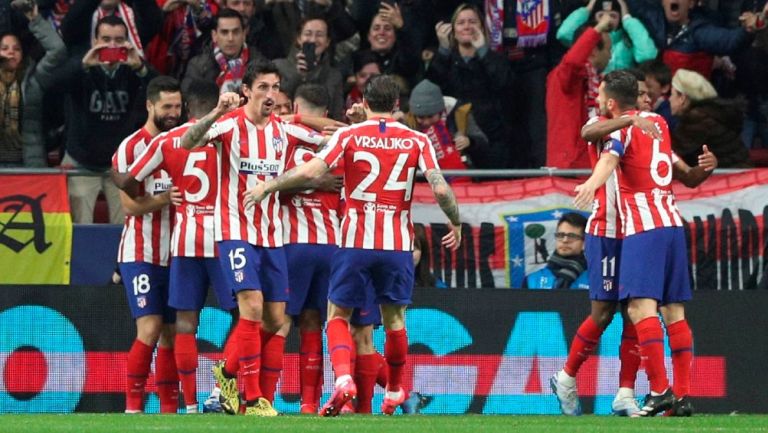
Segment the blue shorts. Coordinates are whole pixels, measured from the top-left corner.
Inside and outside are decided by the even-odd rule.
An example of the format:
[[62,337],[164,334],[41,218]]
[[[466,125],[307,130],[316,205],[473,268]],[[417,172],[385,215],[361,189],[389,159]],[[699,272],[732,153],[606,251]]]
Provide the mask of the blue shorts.
[[351,325],[358,326],[364,326],[373,325],[375,329],[382,324],[382,318],[380,309],[378,304],[369,304],[368,306],[361,308],[355,308],[349,322]]
[[170,280],[169,305],[179,311],[200,311],[204,307],[209,287],[212,286],[220,307],[227,311],[238,308],[233,293],[223,278],[220,264],[218,258],[172,257],[170,269]]
[[589,282],[590,299],[595,301],[614,302],[619,302],[619,275],[621,260],[621,256],[622,240],[611,238],[586,234],[585,245],[585,255],[587,262],[587,267]]
[[169,283],[169,271],[168,267],[141,262],[131,262],[127,263],[118,263],[124,285],[129,306],[134,319],[149,315],[163,315],[163,323],[175,323],[176,311],[168,305]]
[[684,229],[680,227],[668,227],[650,230],[626,237],[623,241],[622,254],[625,259],[621,264],[620,279],[620,299],[643,298],[656,299],[661,305],[689,301],[692,297],[689,273],[689,263]]
[[328,300],[339,306],[349,308],[365,308],[372,304],[383,304],[410,305],[414,282],[414,266],[411,252],[395,251],[370,250],[350,248],[339,248],[333,256]]
[[327,315],[328,291],[332,258],[338,247],[334,245],[312,244],[287,244],[284,248],[288,266],[290,294],[286,309],[287,314],[296,317],[303,311],[310,309],[319,311],[324,322]]
[[285,254],[283,248],[270,248],[258,247],[241,240],[218,241],[219,253],[219,260],[226,284],[236,293],[246,290],[261,290],[265,302],[287,302],[289,297],[287,269]]

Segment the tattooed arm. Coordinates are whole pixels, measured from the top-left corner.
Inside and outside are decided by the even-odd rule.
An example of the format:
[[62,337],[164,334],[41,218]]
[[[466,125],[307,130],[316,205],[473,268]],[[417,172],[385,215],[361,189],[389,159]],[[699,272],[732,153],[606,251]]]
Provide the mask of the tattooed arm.
[[435,169],[431,169],[426,171],[425,175],[432,189],[435,198],[438,204],[447,217],[450,223],[451,232],[447,235],[443,237],[442,244],[446,247],[453,250],[457,249],[461,242],[461,223],[457,201],[453,192],[440,171]]
[[232,92],[227,92],[220,95],[217,106],[210,112],[200,119],[185,132],[181,139],[181,146],[188,150],[204,145],[206,141],[206,134],[213,124],[223,115],[239,107],[242,98],[237,94]]

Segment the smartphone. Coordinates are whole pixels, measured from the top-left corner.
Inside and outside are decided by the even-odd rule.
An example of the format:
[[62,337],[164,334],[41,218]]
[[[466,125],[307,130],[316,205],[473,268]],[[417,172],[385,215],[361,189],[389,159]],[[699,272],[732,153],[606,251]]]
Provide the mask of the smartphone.
[[11,2],[11,6],[18,11],[22,13],[26,13],[31,12],[34,8],[35,4],[35,0],[14,0]]
[[100,49],[98,54],[100,62],[110,63],[125,62],[127,59],[127,48],[123,47],[106,47],[101,49]]
[[316,53],[315,55],[316,44],[312,42],[304,42],[301,47],[307,66],[308,70],[312,70],[314,68],[316,60]]

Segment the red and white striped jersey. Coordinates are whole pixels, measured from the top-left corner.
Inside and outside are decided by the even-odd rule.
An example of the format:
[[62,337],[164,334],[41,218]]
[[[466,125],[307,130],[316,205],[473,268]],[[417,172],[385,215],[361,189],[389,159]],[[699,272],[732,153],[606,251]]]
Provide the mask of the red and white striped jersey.
[[[118,262],[122,263],[137,262],[143,262],[163,266],[168,266],[171,230],[171,215],[169,207],[166,206],[159,210],[139,216],[126,216],[118,253]],[[122,141],[112,159],[112,165],[115,170],[122,173],[128,171],[129,167],[145,149],[153,138],[145,128],[141,128]],[[165,171],[159,170],[146,177],[140,187],[140,195],[156,195],[169,190],[172,186],[170,178]]]
[[259,128],[247,118],[243,106],[223,117],[212,125],[206,135],[206,140],[215,143],[219,153],[219,163],[220,183],[215,215],[215,237],[216,241],[227,240],[243,240],[255,246],[268,247],[279,247],[283,245],[283,232],[279,199],[279,194],[271,194],[264,200],[248,209],[244,208],[244,192],[255,186],[256,180],[265,181],[276,177],[283,172],[288,143],[287,136],[283,125],[277,117],[272,115],[264,128]]
[[176,207],[171,243],[171,256],[196,257],[214,257],[218,256],[214,238],[214,218],[219,175],[217,149],[210,143],[189,151],[180,146],[181,137],[195,121],[190,121],[155,138],[128,170],[135,179],[141,181],[160,168],[168,173],[174,185],[180,189],[183,201],[181,205]]
[[327,147],[317,155],[331,167],[342,158],[344,166],[344,181],[346,208],[343,216],[340,247],[398,251],[413,251],[413,229],[410,209],[414,176],[417,165],[422,171],[439,168],[433,148],[428,137],[424,134],[413,130],[391,119],[373,118],[361,123],[340,129],[333,135]]
[[663,118],[655,113],[643,112],[631,112],[626,115],[637,115],[652,119],[663,135],[661,139],[655,139],[632,126],[612,133],[604,146],[604,152],[609,152],[621,158],[620,165],[621,169],[618,173],[621,200],[620,207],[625,236],[664,227],[681,227],[683,223],[676,205],[671,185],[673,173],[673,161],[675,157],[671,149],[671,140],[667,124]]
[[[622,238],[622,228],[620,215],[618,207],[619,195],[618,179],[615,171],[610,176],[605,184],[596,190],[591,214],[588,220],[585,232],[591,235],[610,238]],[[591,167],[594,169],[601,155],[603,140],[596,143],[588,142],[588,150]],[[590,125],[608,118],[601,116],[594,116],[585,125]]]
[[[341,197],[339,192],[332,192],[311,190],[293,194],[281,193],[281,201],[283,213],[284,241],[288,243],[338,244],[340,237],[340,221],[339,217]],[[285,171],[289,170],[310,160],[315,157],[316,143],[308,142],[299,139],[295,134],[290,134],[289,139],[289,155],[286,162]],[[300,129],[311,137],[319,137],[322,141],[322,136],[309,128],[299,125],[290,125],[291,127]],[[330,171],[334,175],[343,176],[343,167],[337,166]]]

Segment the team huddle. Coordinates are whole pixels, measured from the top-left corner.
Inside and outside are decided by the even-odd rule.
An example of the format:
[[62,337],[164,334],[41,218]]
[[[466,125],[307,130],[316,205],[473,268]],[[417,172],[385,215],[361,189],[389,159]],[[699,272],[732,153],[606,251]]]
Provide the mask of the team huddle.
[[[387,75],[373,77],[364,88],[363,109],[349,114],[361,121],[323,135],[328,96],[320,86],[304,86],[297,90],[293,117],[280,119],[273,112],[281,77],[273,64],[250,64],[243,79],[242,93],[219,93],[214,84],[195,83],[184,96],[191,121],[177,127],[183,102],[177,81],[168,77],[156,77],[147,88],[148,119],[144,127],[124,140],[113,159],[114,174],[127,215],[118,260],[138,333],[127,358],[126,413],[143,413],[145,388],[155,345],[157,349],[155,375],[162,413],[177,413],[179,381],[187,413],[198,412],[196,378],[198,353],[195,335],[209,285],[213,287],[219,304],[236,319],[221,360],[212,369],[218,386],[212,396],[226,413],[275,417],[274,394],[282,372],[285,341],[292,323],[299,327],[301,412],[331,416],[346,412],[369,413],[376,382],[385,389],[381,411],[389,416],[411,399],[402,382],[409,347],[404,312],[411,301],[414,279],[411,197],[416,168],[423,172],[452,230],[441,240],[444,247],[455,250],[461,242],[459,208],[452,191],[441,174],[429,138],[392,119],[400,93],[396,83]],[[575,377],[620,305],[624,317],[619,390],[613,405],[615,413],[626,416],[689,415],[694,411],[688,399],[693,342],[682,304],[691,298],[683,227],[671,187],[673,176],[692,188],[706,179],[718,162],[706,148],[693,169],[673,155],[665,120],[648,112],[644,83],[625,70],[609,73],[600,85],[598,99],[603,117],[592,119],[583,127],[594,169],[592,176],[576,188],[576,207],[593,207],[585,239],[592,312],[578,329],[565,365],[550,381],[564,414],[581,415]],[[332,396],[321,406],[324,325],[335,379]],[[635,380],[642,358],[652,390],[640,407],[634,397]],[[658,313],[662,313],[672,354],[674,385],[669,387],[664,362],[663,332]],[[371,331],[379,323],[387,330],[383,356],[373,349]]]
[[[127,357],[126,413],[143,413],[146,380],[156,345],[155,377],[162,413],[177,413],[179,381],[188,414],[198,411],[196,376],[198,354],[195,335],[209,285],[213,286],[220,306],[238,318],[224,348],[224,359],[213,367],[221,406],[226,413],[275,417],[274,393],[282,370],[285,339],[294,321],[300,329],[301,412],[333,416],[348,411],[370,414],[374,385],[378,383],[386,388],[381,412],[391,415],[410,398],[402,382],[408,347],[404,310],[410,303],[414,279],[413,247],[414,239],[410,208],[415,169],[423,171],[453,230],[442,239],[445,247],[456,250],[461,240],[458,205],[439,169],[429,138],[402,125],[391,117],[400,94],[396,82],[386,75],[371,79],[364,92],[364,121],[337,130],[329,137],[321,134],[328,98],[316,86],[297,91],[292,123],[272,114],[281,78],[273,64],[249,64],[243,80],[242,93],[219,93],[214,86],[196,82],[185,96],[191,121],[176,128],[182,103],[177,81],[167,77],[154,78],[147,88],[148,119],[144,127],[124,140],[113,159],[113,177],[127,212],[118,261],[138,333]],[[331,398],[320,407],[322,376],[322,327],[324,322],[336,381]],[[383,357],[373,349],[370,334],[376,324],[383,324],[387,334]],[[343,196],[337,187],[339,175],[343,178]]]

